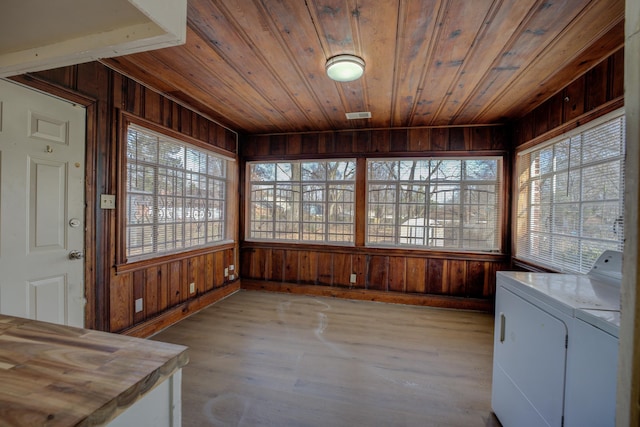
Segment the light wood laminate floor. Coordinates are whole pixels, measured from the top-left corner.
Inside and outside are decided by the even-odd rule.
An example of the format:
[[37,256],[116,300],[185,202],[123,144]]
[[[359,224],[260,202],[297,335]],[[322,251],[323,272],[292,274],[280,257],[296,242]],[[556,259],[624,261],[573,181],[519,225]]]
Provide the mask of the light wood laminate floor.
[[157,334],[152,339],[189,346],[190,363],[183,369],[183,426],[465,426],[500,426],[490,407],[492,357],[493,317],[488,314],[369,302],[252,291],[241,291]]

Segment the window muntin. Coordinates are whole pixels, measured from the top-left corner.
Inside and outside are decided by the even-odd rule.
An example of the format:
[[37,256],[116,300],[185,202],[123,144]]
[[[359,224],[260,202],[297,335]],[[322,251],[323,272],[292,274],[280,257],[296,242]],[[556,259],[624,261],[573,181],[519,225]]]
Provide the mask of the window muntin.
[[247,235],[248,240],[269,240],[292,241],[326,244],[353,244],[355,229],[355,208],[354,204],[355,180],[355,160],[312,160],[269,162],[247,162],[249,187],[249,209]]
[[373,246],[393,246],[464,251],[501,251],[502,187],[502,159],[498,157],[470,157],[466,158],[424,158],[367,160],[367,244]]
[[604,250],[622,250],[624,241],[623,212],[625,125],[623,112],[618,111],[533,149],[517,155],[518,187],[516,230],[516,257],[537,264],[562,272],[586,273]]
[[126,139],[126,256],[130,261],[217,243],[226,239],[227,164],[228,160],[214,153],[133,124],[128,124]]

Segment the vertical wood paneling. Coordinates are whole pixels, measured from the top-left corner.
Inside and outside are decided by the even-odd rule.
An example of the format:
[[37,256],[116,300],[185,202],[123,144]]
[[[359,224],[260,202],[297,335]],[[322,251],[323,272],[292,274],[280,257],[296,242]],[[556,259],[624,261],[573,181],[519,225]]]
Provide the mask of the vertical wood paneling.
[[607,98],[609,82],[607,80],[609,61],[603,61],[587,73],[585,85],[587,89],[585,99],[585,110],[589,111],[605,103]]
[[214,270],[215,274],[214,279],[214,287],[217,288],[221,287],[225,282],[224,271],[225,265],[224,253],[221,251],[219,251],[214,253]]
[[576,125],[571,122],[587,113],[598,112],[589,119],[595,118],[601,110],[603,114],[611,110],[608,104],[612,101],[620,102],[624,94],[623,84],[624,68],[624,49],[620,49],[598,64],[586,73],[574,81],[515,123],[516,132],[515,146],[525,144],[549,131],[553,131],[552,136],[561,133],[566,129],[570,129]]
[[263,158],[274,159],[286,155],[301,157],[318,154],[322,155],[331,154],[335,156],[348,155],[360,156],[393,153],[410,153],[434,151],[455,151],[510,150],[512,142],[509,130],[506,126],[468,126],[470,127],[432,128],[424,128],[395,130],[366,130],[279,135],[248,136],[243,139],[242,154],[247,158]]
[[133,304],[132,281],[132,273],[125,273],[113,277],[110,295],[110,329],[115,331],[123,329],[129,326],[133,323]]
[[148,267],[144,272],[145,276],[144,312],[146,318],[155,315],[158,311],[158,299],[160,295],[158,283],[158,266]]
[[271,275],[268,279],[275,281],[284,281],[284,250],[272,250],[271,265]]
[[158,299],[157,297],[158,311],[160,312],[164,310],[169,306],[170,294],[169,282],[168,265],[165,263],[158,267],[157,275],[158,291]]
[[133,273],[133,281],[132,285],[133,289],[133,297],[134,305],[136,300],[142,299],[143,303],[143,310],[133,313],[133,322],[136,323],[143,321],[145,318],[145,313],[144,306],[149,302],[145,300],[145,270],[139,270],[134,272]]
[[610,81],[609,87],[610,87],[608,99],[615,99],[624,96],[624,49],[621,49],[612,55],[609,59],[611,65],[609,66],[610,73],[608,77]]
[[297,155],[301,154],[302,150],[302,139],[300,134],[294,134],[288,136],[286,149],[288,155]]
[[206,279],[205,284],[205,292],[214,289],[215,285],[215,276],[216,272],[215,267],[215,259],[213,253],[206,254],[206,268],[205,275]]
[[391,256],[389,259],[389,268],[388,287],[389,291],[398,292],[406,292],[406,279],[405,275],[406,271],[406,258],[404,257]]
[[584,103],[585,99],[585,79],[582,78],[575,81],[568,86],[566,88],[564,92],[566,101],[564,108],[564,121],[567,122],[581,115],[584,111],[585,107]]
[[161,98],[160,94],[150,90],[144,90],[143,98],[144,104],[144,118],[145,118],[156,123],[161,123]]
[[181,300],[181,293],[182,289],[181,284],[181,261],[175,261],[170,263],[169,264],[168,270],[169,276],[168,275],[169,291],[169,306],[177,305]]
[[425,293],[426,289],[427,276],[426,261],[422,258],[414,258],[410,257],[406,259],[406,292],[411,293]]
[[342,286],[346,287],[351,286],[350,281],[350,276],[352,272],[356,272],[352,268],[352,257],[350,254],[340,253],[335,253],[333,256],[333,284],[337,286]]
[[436,294],[440,294],[444,293],[444,276],[445,260],[439,259],[428,259],[427,269],[428,271],[427,279],[425,289],[425,293]]
[[443,288],[448,295],[462,296],[466,296],[466,269],[467,261],[461,260],[446,260],[446,266],[447,276]]
[[368,278],[367,273],[367,256],[360,254],[356,254],[352,256],[352,271],[356,276],[356,283],[354,284],[349,283],[349,280],[347,279],[350,287],[361,288],[365,288],[367,284]]
[[436,128],[431,130],[430,145],[431,150],[436,151],[447,151],[449,144],[449,128]]
[[480,298],[484,296],[485,282],[488,278],[488,273],[491,269],[491,263],[476,261],[469,261],[467,265],[466,286],[466,294],[467,296]]
[[371,132],[370,145],[369,149],[366,151],[373,153],[388,153],[390,150],[390,131],[378,131],[376,132]]
[[449,139],[448,137],[449,142],[448,149],[452,151],[464,151],[467,147],[465,135],[465,129],[461,128],[450,128],[449,131]]
[[390,143],[389,152],[406,152],[408,145],[408,134],[407,130],[391,130],[390,135]]
[[333,277],[334,273],[333,266],[333,253],[322,252],[317,254],[317,284],[327,286],[333,285]]
[[367,289],[386,291],[388,290],[389,270],[389,258],[385,256],[368,256],[367,281]]
[[181,287],[180,295],[181,294],[180,302],[182,302],[189,298],[192,294],[190,292],[189,283],[196,283],[197,267],[197,259],[189,258],[182,261]]
[[317,253],[309,251],[299,251],[299,269],[298,267],[299,274],[298,279],[300,283],[313,284],[318,284],[318,272]]
[[425,128],[419,128],[415,129],[410,129],[408,132],[408,136],[407,147],[408,151],[415,152],[427,151],[430,150],[430,133],[429,129]]
[[206,260],[206,255],[202,255],[197,258],[198,260],[198,272],[197,276],[196,287],[198,294],[203,294],[206,290],[206,273],[207,269]]
[[286,250],[285,253],[284,276],[284,281],[286,282],[297,283],[299,275],[299,252],[295,250]]

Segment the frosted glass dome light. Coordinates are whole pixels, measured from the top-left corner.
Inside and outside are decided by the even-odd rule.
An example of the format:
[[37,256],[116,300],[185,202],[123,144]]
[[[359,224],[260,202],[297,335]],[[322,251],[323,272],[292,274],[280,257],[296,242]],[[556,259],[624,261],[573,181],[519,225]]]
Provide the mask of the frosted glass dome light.
[[363,59],[353,55],[346,54],[335,56],[327,60],[326,66],[325,66],[328,77],[335,81],[342,82],[347,82],[355,80],[361,77],[364,71],[365,63]]

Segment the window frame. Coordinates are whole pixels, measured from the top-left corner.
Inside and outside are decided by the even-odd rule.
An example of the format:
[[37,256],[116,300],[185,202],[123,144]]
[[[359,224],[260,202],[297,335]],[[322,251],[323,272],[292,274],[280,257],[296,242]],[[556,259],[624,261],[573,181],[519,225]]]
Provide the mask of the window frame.
[[[319,158],[252,160],[246,160],[245,165],[245,187],[246,191],[244,228],[245,232],[244,240],[248,242],[263,242],[306,245],[337,246],[354,247],[356,242],[356,214],[357,170],[357,157],[340,157],[338,158]],[[299,180],[280,181],[276,180],[264,181],[264,185],[273,185],[276,192],[278,183],[292,183],[301,187],[300,200],[295,202],[299,207],[297,220],[288,222],[299,223],[298,235],[302,236],[304,232],[304,224],[314,223],[304,220],[304,201],[302,197],[302,189],[303,185],[324,184],[325,188],[332,184],[350,183],[352,191],[351,204],[352,222],[339,222],[335,224],[348,224],[352,230],[350,241],[328,240],[330,222],[329,215],[324,215],[325,231],[321,234],[325,237],[321,240],[312,240],[257,237],[252,237],[253,193],[253,185],[261,185],[259,181],[252,181],[251,176],[252,165],[261,164],[295,163],[300,165],[300,170],[303,163],[315,163],[313,162],[324,163],[349,162],[353,165],[353,179],[348,181],[340,180],[325,180],[306,181],[300,176]],[[278,221],[274,221],[273,230],[266,230],[273,235],[277,234],[276,225]],[[324,200],[321,204],[326,205],[330,201]],[[323,211],[327,210],[325,205]]]
[[[506,229],[508,209],[506,196],[507,184],[505,177],[507,176],[507,160],[504,154],[500,153],[469,152],[464,154],[447,152],[445,153],[426,153],[422,156],[372,157],[368,156],[365,160],[364,171],[366,179],[364,200],[365,204],[364,230],[365,234],[363,238],[365,247],[386,249],[393,248],[402,248],[402,250],[413,251],[460,253],[504,254],[506,246]],[[443,160],[451,160],[464,162],[470,160],[497,160],[496,171],[497,176],[495,181],[468,180],[460,179],[461,184],[466,186],[476,184],[497,186],[495,194],[498,211],[495,216],[496,225],[494,229],[496,249],[484,250],[477,248],[452,247],[405,243],[401,242],[403,224],[398,224],[399,216],[396,214],[392,227],[397,230],[393,236],[395,242],[370,242],[370,223],[369,219],[370,203],[369,197],[371,182],[382,185],[386,182],[397,184],[399,189],[411,181],[405,180],[371,180],[369,176],[369,166],[370,162],[391,161],[395,162],[406,161],[440,161]],[[396,213],[400,211],[401,202],[396,197],[394,203]],[[415,186],[426,185],[426,181],[414,180]],[[464,222],[460,222],[457,228],[464,230]],[[462,201],[455,206],[463,206]],[[458,241],[463,242],[464,238],[460,237]]]
[[[594,237],[585,233],[584,208],[599,202],[613,203],[615,199],[590,199],[583,196],[585,170],[599,166],[619,162],[621,166],[618,172],[621,186],[618,190],[619,197],[615,200],[619,209],[619,215],[610,226],[616,235],[622,230],[622,238],[618,237],[617,250],[623,251],[624,237],[624,178],[626,144],[624,131],[625,121],[624,108],[619,108],[562,134],[516,152],[513,178],[514,192],[513,219],[513,258],[516,263],[543,269],[548,271],[584,274],[591,268],[592,264],[583,252],[583,242],[591,242],[595,245],[599,244],[605,246],[614,244],[615,240]],[[522,167],[521,163],[527,158],[531,166],[531,153],[539,153],[546,149],[552,149],[554,154],[552,160],[557,163],[554,147],[580,137],[580,146],[576,149],[572,142],[568,142],[569,152],[577,151],[583,157],[582,135],[593,131],[609,122],[623,119],[621,134],[622,153],[605,159],[594,160],[584,163],[580,157],[578,166],[569,163],[566,168],[541,172],[532,177],[530,171],[527,179],[521,179]],[[564,238],[576,241],[580,248],[575,265],[565,261],[549,259],[544,256],[531,255],[532,235],[531,229],[541,225],[533,226],[532,209],[537,205],[542,212],[542,205],[548,205],[553,218],[560,207],[578,205],[580,223],[578,236],[563,234],[554,230],[537,232],[538,236],[547,235],[551,238]],[[553,182],[557,182],[557,176],[565,175],[573,177],[572,172],[579,176],[577,201],[556,201],[555,192],[550,195],[552,201],[548,203],[532,201],[532,182],[534,177],[540,181],[551,178]],[[523,255],[521,245],[529,244],[528,250]],[[522,206],[521,197],[527,197],[526,206]],[[526,208],[526,218],[520,212]],[[522,187],[528,185],[524,196]],[[520,228],[525,228],[522,232],[522,239],[520,235]],[[554,246],[551,251],[561,249]]]
[[[116,235],[116,268],[125,270],[140,263],[156,262],[174,258],[178,255],[188,253],[208,252],[213,248],[219,248],[233,245],[234,239],[234,232],[238,230],[234,222],[238,214],[233,210],[238,198],[232,193],[236,189],[232,186],[238,181],[234,175],[237,171],[237,160],[225,150],[189,136],[125,112],[120,112],[120,137],[118,161],[118,166],[116,204],[116,210],[118,214],[116,220],[116,227],[118,231]],[[127,256],[127,234],[128,230],[127,209],[127,201],[128,197],[127,184],[128,164],[127,149],[128,133],[130,126],[139,128],[189,147],[206,152],[224,161],[226,173],[224,179],[219,179],[224,182],[223,219],[223,239],[161,252],[155,252],[132,256]]]

